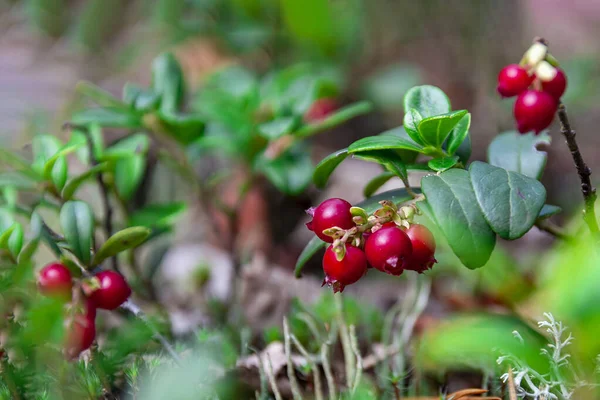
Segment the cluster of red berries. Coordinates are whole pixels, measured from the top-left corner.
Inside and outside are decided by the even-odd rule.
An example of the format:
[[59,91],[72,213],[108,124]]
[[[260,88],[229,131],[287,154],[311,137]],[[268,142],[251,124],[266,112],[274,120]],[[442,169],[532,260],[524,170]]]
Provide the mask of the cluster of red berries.
[[[68,358],[74,358],[92,345],[96,335],[95,321],[97,309],[114,310],[124,303],[131,294],[131,289],[123,277],[115,271],[101,271],[88,280],[84,281],[82,287],[84,295],[82,299],[72,303],[69,308],[70,312],[65,324],[67,331],[65,345],[65,352]],[[60,263],[53,263],[46,266],[39,272],[37,282],[39,291],[44,295],[64,300],[68,302],[72,300],[74,285],[70,270],[64,265]]]
[[[429,229],[422,225],[411,223],[407,229],[397,226],[395,222],[373,223],[362,224],[362,230],[351,213],[351,204],[342,199],[333,198],[325,201],[315,208],[307,211],[313,218],[306,226],[320,238],[327,243],[333,243],[327,249],[323,258],[323,267],[325,274],[324,283],[333,287],[334,292],[342,292],[345,286],[355,283],[366,274],[368,268],[372,267],[391,275],[398,276],[402,274],[404,270],[412,270],[421,273],[431,268],[436,261],[434,257],[436,245],[434,238]],[[343,235],[347,241],[343,242],[323,232],[333,229],[343,230],[351,235]],[[341,245],[343,251],[338,251]]]
[[533,131],[537,134],[548,127],[552,122],[560,100],[566,89],[567,83],[566,76],[561,69],[553,67],[545,61],[541,62],[546,73],[543,77],[534,72],[534,66],[512,64],[505,67],[499,72],[497,90],[502,97],[509,97],[518,96],[514,106],[513,113],[517,124],[518,132],[523,133]]

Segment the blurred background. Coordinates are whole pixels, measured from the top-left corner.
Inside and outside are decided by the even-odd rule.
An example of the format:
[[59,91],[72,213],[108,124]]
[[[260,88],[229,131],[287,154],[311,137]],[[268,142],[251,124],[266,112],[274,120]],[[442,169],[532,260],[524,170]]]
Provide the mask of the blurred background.
[[[172,50],[182,65],[190,92],[200,91],[208,76],[227,66],[242,65],[259,74],[305,61],[333,69],[342,83],[338,98],[339,106],[366,99],[374,103],[374,111],[312,139],[311,156],[314,162],[362,137],[374,135],[403,123],[402,99],[407,89],[420,84],[438,85],[449,96],[454,110],[468,109],[472,115],[473,160],[485,160],[488,143],[498,133],[513,129],[512,100],[501,100],[495,91],[497,74],[504,65],[517,63],[536,35],[544,37],[569,78],[564,99],[583,154],[593,171],[600,171],[600,157],[596,157],[600,144],[600,41],[600,1],[575,0],[301,0],[0,0],[0,145],[26,153],[33,135],[40,132],[67,135],[59,128],[84,101],[74,88],[80,80],[90,81],[118,97],[125,82],[130,81],[145,86],[151,82],[149,63],[160,53]],[[292,296],[311,302],[320,291],[320,259],[315,256],[306,279],[294,281],[291,274],[297,256],[313,234],[304,227],[305,209],[327,197],[342,197],[352,202],[363,200],[362,186],[380,172],[377,166],[350,159],[337,170],[324,193],[313,188],[298,196],[283,195],[270,186],[264,193],[248,197],[241,232],[249,231],[246,239],[266,256],[255,260],[246,277],[250,295],[246,312],[250,326],[259,329],[279,323]],[[199,228],[203,220],[202,204],[192,204],[188,217],[179,221],[174,245],[161,254],[157,263],[170,266],[165,281],[184,280],[203,257],[212,271],[209,293],[222,299],[229,295],[230,256],[207,238],[206,229]],[[581,210],[579,181],[556,122],[549,128],[553,143],[543,148],[549,155],[542,181],[548,190],[548,203],[558,205],[565,211],[555,221],[562,225]],[[205,313],[188,305],[188,298],[167,288],[163,294],[175,333],[189,331],[204,321]],[[550,248],[554,239],[535,228],[521,240],[503,245],[510,257],[522,261],[526,273],[539,251]],[[153,173],[148,196],[154,201],[189,200],[186,185],[160,170]],[[347,290],[386,309],[396,300],[399,285],[381,280],[371,285],[362,283]],[[513,291],[494,294],[516,303],[523,285]],[[429,315],[444,314],[447,306],[431,303]],[[457,296],[453,304],[468,309],[470,299]],[[108,130],[108,141],[123,134],[118,130]],[[400,186],[394,179],[382,187],[381,191]],[[487,278],[470,276],[473,287]],[[597,183],[600,172],[591,176]],[[200,164],[201,168],[219,168]]]

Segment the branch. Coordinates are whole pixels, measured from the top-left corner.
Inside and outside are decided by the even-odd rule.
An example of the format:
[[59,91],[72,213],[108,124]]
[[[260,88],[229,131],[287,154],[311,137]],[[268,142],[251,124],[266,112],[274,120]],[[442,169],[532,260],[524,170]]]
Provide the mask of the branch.
[[564,104],[560,103],[558,109],[558,116],[561,128],[561,132],[565,138],[567,144],[573,158],[581,183],[581,188],[584,199],[584,207],[583,218],[592,234],[598,235],[600,231],[595,213],[595,202],[597,198],[596,191],[590,180],[591,170],[584,161],[575,138],[576,134],[571,127]]

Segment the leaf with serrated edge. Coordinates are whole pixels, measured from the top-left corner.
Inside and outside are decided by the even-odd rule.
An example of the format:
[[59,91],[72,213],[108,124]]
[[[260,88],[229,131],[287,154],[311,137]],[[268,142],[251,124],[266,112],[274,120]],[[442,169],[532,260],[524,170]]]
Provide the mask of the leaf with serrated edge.
[[458,169],[452,169],[438,175],[428,175],[421,180],[422,190],[426,197],[431,210],[439,227],[453,251],[465,266],[471,269],[479,268],[487,262],[495,245],[496,237],[485,219],[481,210],[478,205],[476,197],[471,184],[469,174],[466,170]]
[[537,180],[515,172],[506,170],[483,162],[475,161],[470,166],[469,171],[475,195],[485,218],[492,229],[501,237],[508,240],[513,240],[521,237],[534,225],[543,206],[546,198],[546,191],[543,185]]

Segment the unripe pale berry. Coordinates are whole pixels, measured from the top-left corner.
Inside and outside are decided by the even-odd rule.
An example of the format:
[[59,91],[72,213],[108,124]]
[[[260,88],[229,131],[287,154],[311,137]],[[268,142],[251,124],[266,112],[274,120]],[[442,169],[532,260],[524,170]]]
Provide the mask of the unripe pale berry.
[[529,90],[520,94],[517,99],[514,106],[514,116],[520,133],[525,133],[531,131],[538,133],[547,128],[551,123],[557,108],[557,101],[553,96],[546,92]]
[[365,243],[365,254],[370,265],[381,271],[392,275],[399,276],[403,272],[405,261],[412,253],[412,247],[410,239],[404,231],[394,226],[385,226],[369,236]]
[[566,76],[562,70],[556,67],[557,72],[555,77],[551,80],[546,82],[542,81],[542,87],[543,91],[548,93],[553,96],[557,100],[559,100],[565,92],[567,84]]
[[511,97],[517,95],[526,90],[531,84],[534,78],[533,74],[530,76],[524,68],[516,64],[512,64],[503,68],[498,75],[498,83],[497,90],[502,97]]
[[322,240],[329,243],[333,243],[333,238],[322,233],[325,230],[334,227],[338,227],[342,229],[349,229],[355,226],[350,211],[352,205],[343,199],[335,198],[327,199],[314,209],[309,209],[307,212],[312,215],[313,219],[305,225],[311,230]]
[[55,297],[67,300],[71,299],[73,285],[71,272],[67,267],[59,263],[52,263],[41,269],[38,275],[37,283],[39,291],[43,294],[47,296]]
[[411,241],[413,251],[410,257],[406,260],[404,268],[409,270],[413,270],[421,273],[426,270],[431,269],[436,260],[434,257],[436,246],[435,240],[428,228],[423,225],[417,224],[412,224],[406,232]]
[[338,107],[336,100],[332,98],[322,98],[314,101],[304,116],[305,121],[309,123],[315,123],[320,121],[324,119],[335,111]]
[[356,282],[366,273],[367,267],[367,260],[363,251],[355,247],[346,244],[346,252],[344,257],[341,261],[337,259],[336,254],[333,249],[333,246],[329,246],[325,252],[323,259],[323,269],[326,275],[323,283],[332,286],[334,292],[342,292],[346,286]]
[[99,288],[92,292],[89,297],[93,304],[98,308],[110,310],[114,310],[124,303],[131,294],[131,290],[128,284],[125,280],[123,276],[116,272],[112,271],[102,271],[95,275],[99,282]]

